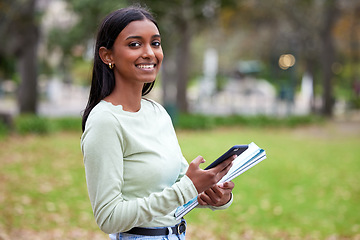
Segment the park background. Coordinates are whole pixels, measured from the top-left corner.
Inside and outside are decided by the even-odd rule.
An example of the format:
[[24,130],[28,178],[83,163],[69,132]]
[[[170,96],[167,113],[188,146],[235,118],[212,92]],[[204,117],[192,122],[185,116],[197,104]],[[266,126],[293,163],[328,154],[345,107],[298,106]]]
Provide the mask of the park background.
[[[136,1],[152,10],[159,23],[165,57],[162,70],[150,96],[164,105],[172,117],[184,155],[190,161],[200,154],[210,161],[235,144],[245,144],[253,141],[266,150],[268,158],[257,166],[235,180],[234,203],[228,210],[215,212],[197,209],[187,215],[189,239],[360,239],[360,187],[359,183],[360,157],[360,2],[353,0],[260,1],[256,0],[189,0],[159,1]],[[80,144],[82,111],[85,107],[89,90],[94,39],[99,22],[109,12],[134,3],[134,1],[58,0],[0,0],[0,164],[0,239],[108,239],[95,225],[87,193]]]

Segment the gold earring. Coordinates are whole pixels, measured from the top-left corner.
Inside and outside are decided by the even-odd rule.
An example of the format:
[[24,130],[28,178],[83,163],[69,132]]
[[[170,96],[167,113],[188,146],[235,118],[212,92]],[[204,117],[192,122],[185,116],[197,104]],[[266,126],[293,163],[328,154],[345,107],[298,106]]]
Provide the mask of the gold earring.
[[108,64],[110,69],[113,69],[114,65],[111,63]]

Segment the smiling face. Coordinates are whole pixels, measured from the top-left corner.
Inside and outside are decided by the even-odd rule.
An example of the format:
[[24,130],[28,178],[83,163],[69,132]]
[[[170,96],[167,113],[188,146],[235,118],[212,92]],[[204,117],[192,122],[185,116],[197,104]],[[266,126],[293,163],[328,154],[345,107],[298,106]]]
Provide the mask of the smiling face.
[[111,61],[115,66],[114,71],[116,82],[121,81],[122,84],[136,84],[142,87],[144,83],[154,82],[161,65],[163,58],[163,52],[161,46],[161,38],[158,29],[154,23],[147,19],[139,21],[134,21],[128,24],[120,33],[116,39],[110,53]]

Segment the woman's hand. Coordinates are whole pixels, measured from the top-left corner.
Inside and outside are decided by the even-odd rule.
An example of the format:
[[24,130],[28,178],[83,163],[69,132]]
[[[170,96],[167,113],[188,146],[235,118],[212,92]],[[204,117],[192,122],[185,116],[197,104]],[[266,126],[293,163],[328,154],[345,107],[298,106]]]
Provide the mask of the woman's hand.
[[207,190],[206,190],[198,196],[198,201],[200,205],[209,205],[218,207],[224,205],[230,201],[231,197],[231,193],[234,187],[234,183],[232,182],[227,182],[216,185],[217,184]]
[[192,161],[189,165],[189,167],[186,173],[186,175],[190,178],[198,192],[199,193],[201,193],[213,186],[220,181],[222,177],[226,175],[227,171],[228,172],[232,165],[232,161],[236,158],[236,155],[234,155],[229,158],[215,167],[207,170],[202,170],[199,166],[200,164],[205,162],[206,161],[202,158],[204,157],[199,156]]

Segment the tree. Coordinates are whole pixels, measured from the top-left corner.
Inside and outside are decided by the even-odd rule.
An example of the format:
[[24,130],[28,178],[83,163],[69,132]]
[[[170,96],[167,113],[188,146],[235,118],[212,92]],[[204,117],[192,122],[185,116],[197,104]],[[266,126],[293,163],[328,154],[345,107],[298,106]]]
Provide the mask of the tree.
[[[161,33],[164,39],[165,44],[163,45],[165,53],[164,65],[162,79],[163,79],[164,99],[165,105],[175,105],[180,112],[188,112],[187,91],[188,84],[190,77],[190,69],[192,56],[190,46],[194,35],[202,31],[212,25],[209,24],[210,18],[216,18],[215,12],[218,11],[218,1],[214,0],[176,0],[172,1],[150,0],[141,1],[151,8],[160,23]],[[176,85],[176,91],[175,98],[172,90]]]
[[332,32],[338,16],[338,9],[336,5],[337,4],[336,0],[329,0],[324,2],[324,7],[323,20],[322,25],[320,29],[320,37],[322,44],[322,52],[321,57],[323,77],[323,114],[326,116],[332,116],[333,112],[334,99],[333,86],[333,75],[332,66],[335,61],[335,48],[334,43],[333,36]]
[[315,77],[316,68],[318,64],[320,66],[319,71],[322,77],[323,100],[322,113],[327,116],[331,116],[333,107],[334,99],[333,86],[334,88],[332,66],[336,58],[336,46],[333,39],[333,30],[339,15],[338,1],[334,0],[323,0],[319,1],[313,0],[280,1],[282,0],[266,1],[254,0],[256,1],[243,1],[238,4],[236,10],[247,6],[250,18],[254,26],[258,31],[259,25],[266,25],[272,28],[272,32],[268,41],[270,43],[267,50],[263,48],[264,52],[275,51],[289,51],[294,52],[297,56],[297,66],[301,61],[305,66],[305,70],[311,73]]
[[336,58],[336,51],[333,36],[333,31],[339,12],[336,0],[312,1],[314,0],[302,1],[298,1],[281,3],[286,18],[293,27],[294,38],[299,43],[299,47],[298,51],[305,62],[305,68],[314,78],[315,72],[314,65],[319,61],[322,75],[322,87],[323,91],[322,96],[323,103],[322,108],[322,114],[326,116],[332,116],[334,97],[333,89],[334,85],[333,80],[334,75],[332,70],[332,66]]
[[339,46],[339,50],[342,61],[334,65],[340,68],[335,68],[342,81],[339,84],[343,87],[347,87],[351,88],[352,94],[348,94],[347,96],[351,103],[351,107],[360,108],[359,82],[360,84],[360,72],[359,68],[360,64],[360,2],[352,0],[340,2],[341,15],[335,30],[335,38],[336,42]]
[[49,35],[49,48],[52,48],[56,46],[60,46],[66,58],[67,57],[72,56],[74,47],[81,45],[86,46],[89,40],[96,38],[96,31],[100,22],[106,15],[115,10],[119,8],[124,7],[125,3],[120,1],[104,0],[99,5],[99,1],[95,0],[62,0],[67,3],[68,11],[74,13],[77,17],[77,21],[71,27],[63,29],[63,26],[54,27],[51,31]]
[[0,53],[7,55],[11,55],[15,56],[17,69],[20,75],[20,83],[17,96],[20,113],[36,113],[37,109],[37,97],[38,93],[37,84],[37,71],[38,67],[37,54],[37,49],[39,37],[39,30],[36,12],[36,0],[4,0],[0,9],[0,17],[2,20],[0,24],[0,32],[2,36],[7,36],[1,38]]

